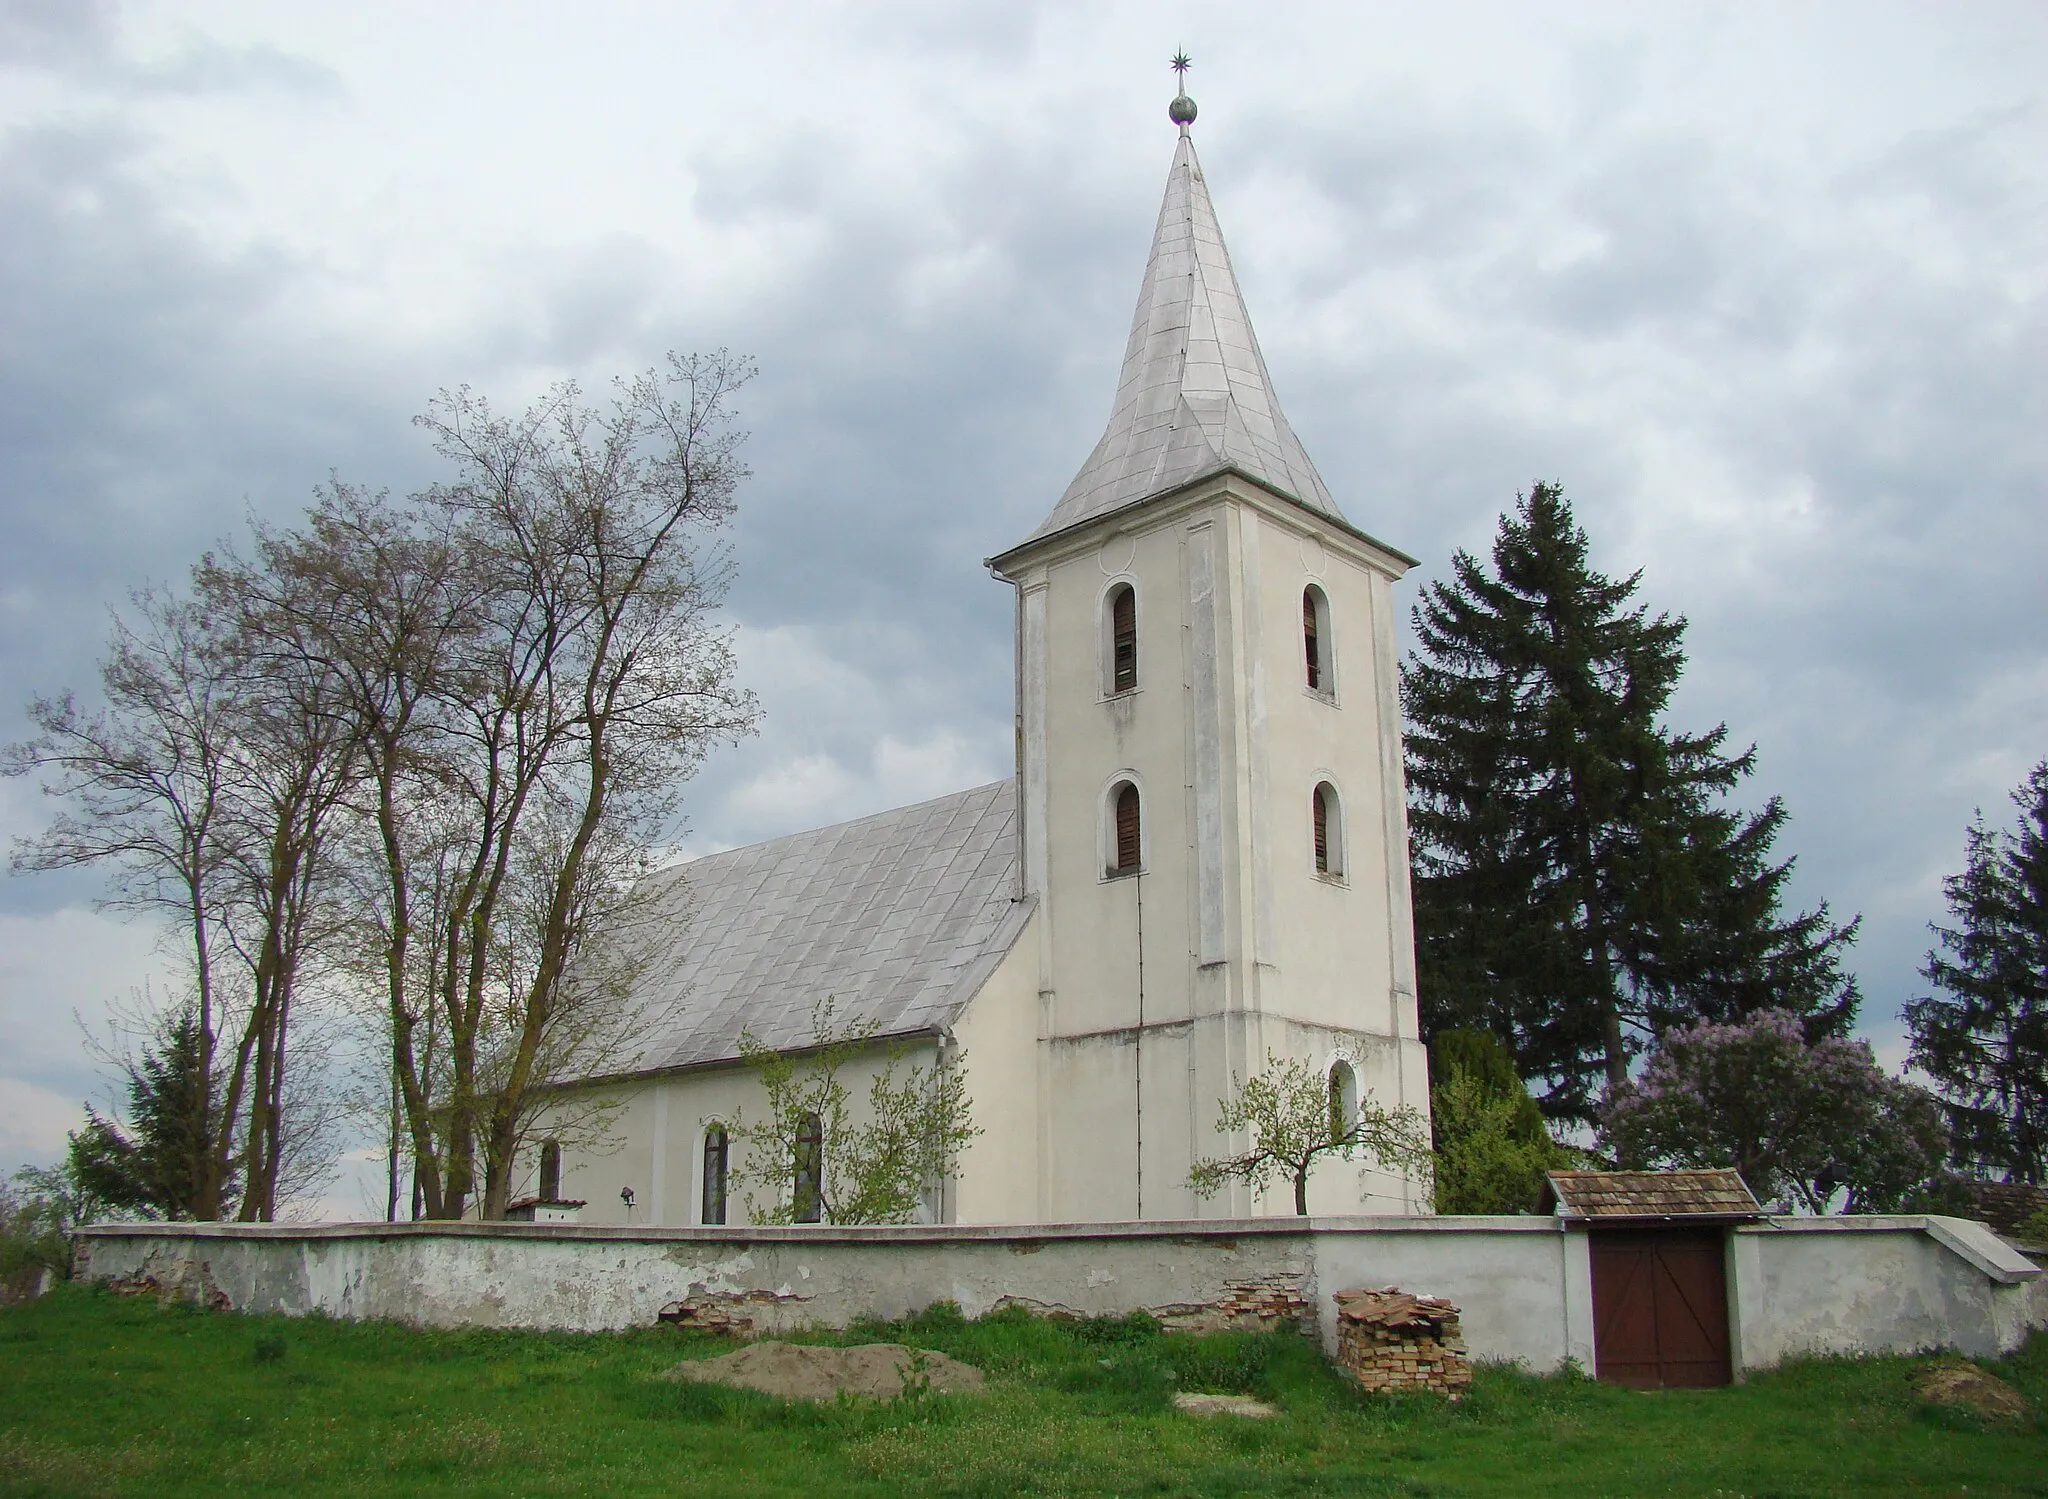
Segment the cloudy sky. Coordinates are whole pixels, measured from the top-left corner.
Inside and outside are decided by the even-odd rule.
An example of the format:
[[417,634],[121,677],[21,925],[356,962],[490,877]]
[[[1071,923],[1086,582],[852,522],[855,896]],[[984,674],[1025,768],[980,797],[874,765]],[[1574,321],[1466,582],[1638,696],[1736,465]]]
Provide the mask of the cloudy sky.
[[[109,608],[256,514],[288,520],[328,474],[403,491],[436,474],[411,415],[440,387],[466,382],[509,406],[567,375],[595,385],[679,350],[732,347],[759,359],[731,614],[766,729],[704,771],[690,796],[690,848],[735,845],[996,778],[1009,767],[1009,596],[979,565],[1041,520],[1101,430],[1171,149],[1169,54],[1189,50],[1204,164],[1281,400],[1349,518],[1440,571],[1537,477],[1563,481],[1609,570],[1644,569],[1647,599],[1692,621],[1678,720],[1759,744],[1755,793],[1787,797],[1799,900],[1861,914],[1865,1028],[1887,1059],[1972,808],[1993,813],[2048,742],[2048,6],[2011,4],[1113,4],[483,3],[307,5],[0,0],[0,740],[21,737],[30,692],[90,683]],[[0,1167],[49,1158],[105,1083],[74,1024],[163,971],[148,932],[96,912],[91,876],[0,879]],[[0,782],[0,836],[34,831],[50,811],[30,784]]]

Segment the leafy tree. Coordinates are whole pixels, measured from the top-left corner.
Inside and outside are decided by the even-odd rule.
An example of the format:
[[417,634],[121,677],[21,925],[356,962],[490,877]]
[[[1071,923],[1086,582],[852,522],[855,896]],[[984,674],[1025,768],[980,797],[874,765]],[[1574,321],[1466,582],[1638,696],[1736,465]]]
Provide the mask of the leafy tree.
[[2012,831],[1991,830],[1979,815],[1966,833],[1965,870],[1943,881],[1954,927],[1934,926],[1941,946],[1928,954],[1923,973],[1938,992],[1906,1006],[1913,1064],[1934,1080],[1948,1118],[1953,1160],[1966,1171],[1999,1173],[2005,1180],[2041,1184],[2048,1173],[2048,761],[2042,762],[2012,795],[2021,815]]
[[1453,1030],[1439,1032],[1431,1041],[1431,1123],[1434,1146],[1435,1204],[1438,1212],[1457,1214],[1532,1212],[1542,1194],[1546,1172],[1570,1167],[1576,1156],[1552,1138],[1541,1111],[1514,1070],[1512,1057],[1498,1039],[1484,1032]]
[[28,1168],[17,1173],[12,1182],[0,1181],[0,1286],[26,1274],[44,1270],[68,1276],[71,1262],[70,1243],[72,1230],[81,1220],[81,1208],[88,1210],[62,1172]]
[[1707,1022],[1666,1034],[1635,1082],[1615,1091],[1602,1110],[1601,1138],[1623,1167],[1735,1168],[1760,1197],[1795,1197],[1811,1211],[1822,1212],[1838,1189],[1849,1189],[1844,1212],[1881,1211],[1891,1208],[1938,1167],[1947,1144],[1938,1109],[1926,1091],[1884,1075],[1865,1041],[1837,1036],[1809,1042],[1800,1017],[1788,1011],[1767,1011],[1735,1025]]
[[1269,1052],[1262,1070],[1241,1082],[1233,1078],[1233,1096],[1220,1101],[1215,1130],[1223,1135],[1249,1134],[1251,1149],[1231,1157],[1198,1159],[1189,1174],[1189,1184],[1199,1197],[1208,1198],[1236,1179],[1263,1193],[1276,1178],[1291,1180],[1296,1213],[1307,1215],[1307,1182],[1318,1160],[1329,1154],[1348,1161],[1362,1151],[1371,1162],[1390,1170],[1427,1177],[1430,1166],[1427,1129],[1418,1110],[1404,1106],[1390,1111],[1363,1095],[1351,1106],[1337,1097],[1325,1075],[1303,1060],[1280,1058]]
[[1733,1020],[1769,1007],[1796,1010],[1816,1037],[1845,1029],[1859,999],[1840,959],[1856,928],[1832,924],[1825,906],[1786,920],[1779,909],[1792,861],[1771,858],[1787,814],[1776,798],[1750,816],[1728,809],[1723,800],[1754,768],[1754,749],[1727,753],[1725,725],[1701,734],[1676,733],[1661,721],[1684,666],[1684,622],[1632,604],[1641,574],[1612,579],[1589,566],[1587,538],[1557,485],[1537,484],[1501,522],[1489,567],[1467,552],[1454,555],[1450,579],[1430,585],[1414,613],[1418,644],[1402,667],[1424,1030],[1488,1029],[1509,1042],[1519,1074],[1544,1081],[1543,1108],[1552,1117],[1591,1120],[1597,1090],[1620,1088],[1646,1038],[1695,1018]]
[[729,1138],[746,1147],[746,1157],[731,1170],[732,1185],[744,1191],[750,1218],[757,1223],[823,1222],[846,1224],[911,1222],[931,1192],[956,1173],[959,1152],[983,1131],[971,1122],[962,1053],[942,1054],[930,1064],[904,1065],[907,1051],[899,1046],[880,1048],[881,1063],[870,1079],[863,1110],[856,1114],[853,1089],[838,1076],[849,1063],[876,1057],[875,1022],[838,1024],[830,996],[813,1011],[811,1044],[796,1053],[773,1050],[743,1031],[741,1053],[754,1066],[766,1095],[765,1113],[750,1121],[740,1109],[728,1126]]

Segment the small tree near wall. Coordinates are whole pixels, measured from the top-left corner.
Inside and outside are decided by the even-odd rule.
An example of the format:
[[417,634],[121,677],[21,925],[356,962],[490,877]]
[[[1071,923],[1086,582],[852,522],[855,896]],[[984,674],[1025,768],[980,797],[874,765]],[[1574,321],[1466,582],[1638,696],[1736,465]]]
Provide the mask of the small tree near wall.
[[1263,1192],[1276,1177],[1292,1180],[1296,1213],[1307,1215],[1307,1181],[1317,1162],[1328,1154],[1350,1161],[1362,1151],[1370,1161],[1388,1170],[1426,1177],[1430,1168],[1429,1134],[1419,1110],[1404,1106],[1388,1111],[1367,1095],[1339,1104],[1326,1076],[1305,1061],[1279,1058],[1269,1052],[1262,1071],[1240,1082],[1233,1078],[1233,1095],[1219,1102],[1218,1134],[1250,1133],[1251,1149],[1236,1156],[1197,1160],[1187,1180],[1199,1198],[1209,1198],[1234,1179],[1243,1181]]
[[750,1220],[758,1224],[821,1221],[836,1224],[911,1222],[929,1191],[955,1173],[960,1150],[982,1131],[972,1124],[961,1053],[941,1057],[930,1065],[906,1065],[903,1047],[890,1048],[869,1084],[864,1118],[854,1119],[853,1090],[838,1077],[843,1066],[872,1051],[876,1023],[838,1023],[829,997],[812,1012],[812,1043],[800,1053],[776,1051],[743,1032],[741,1052],[756,1069],[767,1097],[764,1113],[751,1121],[739,1110],[727,1128],[731,1142],[745,1147],[745,1156],[731,1168],[731,1185],[743,1193]]

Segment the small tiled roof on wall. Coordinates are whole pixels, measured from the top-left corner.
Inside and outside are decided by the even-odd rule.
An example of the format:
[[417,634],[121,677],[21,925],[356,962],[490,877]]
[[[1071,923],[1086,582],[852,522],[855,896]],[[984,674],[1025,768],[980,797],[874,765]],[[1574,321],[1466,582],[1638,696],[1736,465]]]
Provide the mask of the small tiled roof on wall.
[[1677,1218],[1755,1219],[1763,1216],[1760,1206],[1737,1172],[1731,1169],[1662,1171],[1576,1171],[1548,1173],[1544,1205],[1563,1216],[1603,1221],[1658,1220]]

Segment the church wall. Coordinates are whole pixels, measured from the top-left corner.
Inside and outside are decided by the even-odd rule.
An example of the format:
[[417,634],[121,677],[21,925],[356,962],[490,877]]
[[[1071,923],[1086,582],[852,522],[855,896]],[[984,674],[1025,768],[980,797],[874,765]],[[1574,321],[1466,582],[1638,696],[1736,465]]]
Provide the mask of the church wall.
[[[737,1064],[627,1081],[593,1090],[619,1107],[601,1141],[564,1140],[562,1196],[587,1202],[578,1220],[587,1224],[629,1226],[687,1226],[701,1223],[704,1130],[715,1121],[730,1121],[743,1109],[749,1117],[760,1117],[766,1098],[751,1066]],[[854,1094],[852,1106],[857,1118],[871,1080],[886,1062],[886,1051],[878,1046],[871,1054],[848,1061],[838,1075]],[[521,1154],[521,1183],[514,1196],[536,1191],[540,1145],[551,1129],[545,1113],[536,1123]],[[726,1214],[729,1225],[748,1222],[744,1188],[734,1185]],[[908,1047],[902,1065],[930,1065],[937,1052],[928,1041]],[[630,1211],[619,1196],[621,1187],[631,1187],[635,1201]],[[739,1166],[745,1147],[736,1141],[731,1148],[734,1167]]]
[[973,1122],[985,1131],[962,1151],[947,1220],[967,1224],[1025,1223],[1043,1221],[1040,1135],[1042,1078],[1037,917],[1034,913],[1012,947],[955,1023],[954,1036],[964,1058]]

